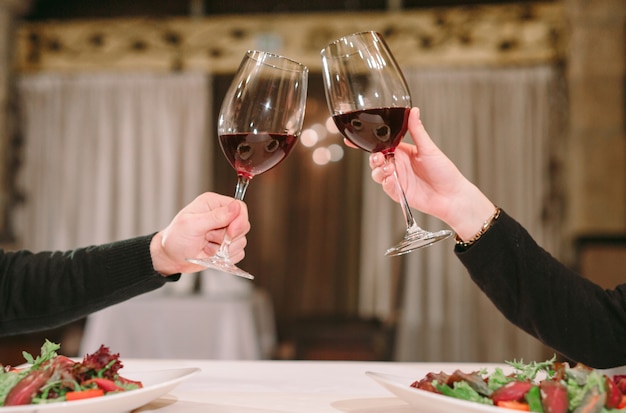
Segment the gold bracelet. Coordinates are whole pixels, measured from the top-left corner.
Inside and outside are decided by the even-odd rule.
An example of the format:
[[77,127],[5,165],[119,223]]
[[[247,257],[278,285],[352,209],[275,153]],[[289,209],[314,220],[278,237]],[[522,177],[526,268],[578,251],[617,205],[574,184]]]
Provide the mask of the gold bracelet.
[[463,241],[457,234],[455,237],[456,245],[460,246],[464,248],[468,248],[481,238],[487,231],[495,222],[499,217],[501,213],[501,209],[497,206],[494,214],[487,220],[483,224],[481,228],[472,238],[467,241]]

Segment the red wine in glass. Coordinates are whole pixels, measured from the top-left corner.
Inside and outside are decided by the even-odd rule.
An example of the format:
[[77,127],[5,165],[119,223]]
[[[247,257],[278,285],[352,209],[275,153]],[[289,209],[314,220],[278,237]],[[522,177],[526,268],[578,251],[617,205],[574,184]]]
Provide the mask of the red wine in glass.
[[232,134],[223,134],[219,136],[221,147],[225,156],[238,175],[243,175],[250,179],[256,175],[260,174],[269,170],[277,165],[287,157],[293,148],[298,139],[292,134],[268,133],[234,133]]
[[385,153],[393,151],[402,140],[408,128],[408,119],[410,108],[394,107],[389,107],[385,108],[377,108],[360,110],[333,115],[334,122],[341,133],[356,146],[368,152],[380,152]]

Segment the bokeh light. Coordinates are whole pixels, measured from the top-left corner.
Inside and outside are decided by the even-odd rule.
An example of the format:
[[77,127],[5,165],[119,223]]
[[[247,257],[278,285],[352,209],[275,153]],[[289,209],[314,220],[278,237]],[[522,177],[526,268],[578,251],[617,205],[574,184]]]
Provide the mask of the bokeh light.
[[317,133],[318,141],[322,141],[327,137],[328,133],[328,129],[323,125],[319,123],[316,123],[311,126],[311,129],[315,131]]
[[326,165],[331,159],[331,154],[330,150],[326,147],[319,147],[314,150],[312,154],[312,158],[314,162],[315,163],[319,165]]
[[325,123],[325,126],[329,134],[338,134],[339,132],[338,128],[337,128],[335,123],[332,118],[333,117],[328,117]]
[[330,155],[330,161],[334,162],[338,162],[339,161],[343,158],[344,154],[344,150],[342,146],[338,144],[332,144],[328,146],[328,150]]
[[302,131],[300,139],[301,144],[307,147],[311,147],[315,146],[318,142],[319,141],[318,134],[314,129],[308,128]]

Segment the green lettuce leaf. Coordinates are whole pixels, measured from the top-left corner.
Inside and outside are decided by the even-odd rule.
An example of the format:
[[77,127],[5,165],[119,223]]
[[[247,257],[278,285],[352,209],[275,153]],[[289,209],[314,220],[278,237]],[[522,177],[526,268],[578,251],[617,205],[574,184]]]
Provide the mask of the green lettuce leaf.
[[440,384],[436,382],[433,382],[435,388],[443,394],[447,396],[453,397],[458,399],[480,403],[489,405],[493,405],[493,401],[487,397],[481,395],[470,386],[467,382],[463,381],[458,381],[453,384],[453,388],[445,384]]
[[40,350],[40,355],[35,358],[31,355],[25,351],[22,353],[27,363],[31,364],[33,369],[37,369],[43,363],[52,359],[57,356],[56,350],[60,349],[60,344],[54,343],[46,339]]

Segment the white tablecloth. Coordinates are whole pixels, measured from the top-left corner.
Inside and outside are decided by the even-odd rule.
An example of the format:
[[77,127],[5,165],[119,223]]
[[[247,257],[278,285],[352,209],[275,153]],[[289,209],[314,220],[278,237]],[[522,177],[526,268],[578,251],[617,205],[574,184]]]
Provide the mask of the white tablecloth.
[[172,413],[226,412],[231,413],[313,413],[336,412],[371,413],[404,413],[420,411],[394,395],[364,373],[370,371],[418,379],[430,371],[453,371],[457,368],[467,371],[476,370],[487,365],[470,364],[375,362],[293,361],[281,361],[157,360],[126,360],[122,357],[125,367],[120,372],[144,371],[186,367],[199,367],[201,371],[187,378],[167,394],[138,409],[133,412]]
[[241,293],[229,294],[173,296],[160,294],[141,296],[91,315],[87,320],[81,344],[80,354],[93,353],[103,344],[109,347],[111,351],[130,358],[209,359],[223,359],[238,360],[261,359],[270,357],[275,344],[275,328],[271,301],[264,292],[256,290]]

